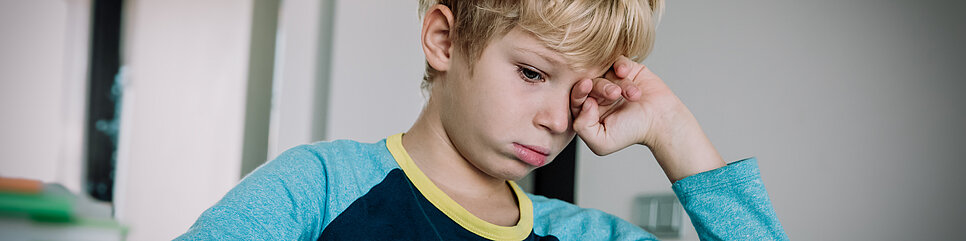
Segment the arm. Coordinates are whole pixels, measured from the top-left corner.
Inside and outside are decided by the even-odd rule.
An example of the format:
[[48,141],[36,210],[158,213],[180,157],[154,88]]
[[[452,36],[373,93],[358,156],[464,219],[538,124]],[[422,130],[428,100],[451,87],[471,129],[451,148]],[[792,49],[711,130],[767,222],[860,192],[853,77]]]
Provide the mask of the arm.
[[315,240],[319,235],[321,226],[320,213],[323,207],[325,181],[322,163],[319,157],[302,147],[296,147],[285,152],[275,159],[258,168],[231,190],[218,202],[202,214],[190,229],[175,240],[206,240],[219,239],[256,240]]
[[769,200],[766,190],[760,177],[756,158],[751,158],[731,163],[724,167],[690,176],[673,183],[672,188],[688,214],[701,240],[788,240]]
[[[578,82],[573,88],[571,106],[575,116],[574,129],[596,155],[606,155],[635,144],[648,146],[667,176],[703,240],[734,239],[760,235],[765,239],[786,239],[759,177],[756,161],[742,161],[735,165],[726,165],[699,125],[695,117],[661,79],[644,66],[622,57],[603,78]],[[619,90],[609,93],[603,92],[610,85],[617,85]]]

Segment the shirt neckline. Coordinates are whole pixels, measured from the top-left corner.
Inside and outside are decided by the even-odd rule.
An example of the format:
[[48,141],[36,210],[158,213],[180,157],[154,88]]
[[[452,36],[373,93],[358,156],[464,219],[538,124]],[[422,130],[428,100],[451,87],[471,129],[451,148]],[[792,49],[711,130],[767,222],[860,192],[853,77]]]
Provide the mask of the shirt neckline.
[[518,223],[514,226],[507,227],[490,223],[477,217],[465,209],[441,190],[417,167],[408,153],[403,147],[401,139],[404,133],[398,133],[387,138],[386,145],[392,156],[409,179],[425,198],[452,220],[469,231],[482,237],[494,240],[521,240],[528,237],[533,227],[532,203],[529,198],[515,182],[508,180],[507,182],[513,191],[518,202],[520,217]]

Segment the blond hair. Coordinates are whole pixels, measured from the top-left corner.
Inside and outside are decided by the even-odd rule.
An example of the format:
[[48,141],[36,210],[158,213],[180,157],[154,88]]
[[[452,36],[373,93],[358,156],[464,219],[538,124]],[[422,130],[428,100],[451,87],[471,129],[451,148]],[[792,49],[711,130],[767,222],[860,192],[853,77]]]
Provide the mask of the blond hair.
[[[449,8],[453,13],[455,22],[451,34],[454,47],[470,61],[470,70],[490,40],[504,35],[515,27],[519,27],[531,33],[549,49],[559,53],[578,70],[605,66],[615,61],[620,56],[626,56],[635,61],[642,61],[650,52],[654,43],[655,27],[663,9],[663,0],[419,0],[419,16],[424,16],[429,8],[436,4],[441,4]],[[422,89],[427,91],[438,72],[427,63]]]

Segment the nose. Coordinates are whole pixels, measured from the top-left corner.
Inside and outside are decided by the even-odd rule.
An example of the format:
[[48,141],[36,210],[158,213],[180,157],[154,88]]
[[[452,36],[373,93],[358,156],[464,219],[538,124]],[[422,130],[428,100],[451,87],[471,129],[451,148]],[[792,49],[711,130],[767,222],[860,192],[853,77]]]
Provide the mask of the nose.
[[569,95],[564,98],[554,97],[556,98],[546,98],[544,102],[534,119],[534,124],[542,128],[547,129],[550,133],[557,134],[565,133],[571,127],[571,122],[569,104]]

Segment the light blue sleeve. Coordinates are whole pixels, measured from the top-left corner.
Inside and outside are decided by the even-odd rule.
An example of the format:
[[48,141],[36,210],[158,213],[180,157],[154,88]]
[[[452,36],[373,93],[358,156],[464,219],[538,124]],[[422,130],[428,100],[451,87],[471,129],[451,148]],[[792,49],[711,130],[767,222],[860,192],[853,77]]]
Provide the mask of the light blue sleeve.
[[[788,240],[770,202],[761,178],[756,159],[750,158],[732,163],[724,167],[687,177],[674,183],[672,187],[692,221],[701,240]],[[657,240],[655,236],[638,227],[615,216],[593,209],[581,208],[562,201],[530,194],[534,207],[535,222],[534,231],[539,236],[553,235],[561,240]]]
[[672,184],[672,188],[690,217],[700,239],[705,240],[789,240],[777,217],[760,176],[756,158],[749,158],[729,164],[727,166],[687,177]]
[[187,232],[175,240],[316,240],[321,230],[321,211],[325,206],[323,202],[326,188],[325,171],[321,157],[305,145],[288,150],[275,159],[258,168],[227,193],[221,200],[203,213]]

